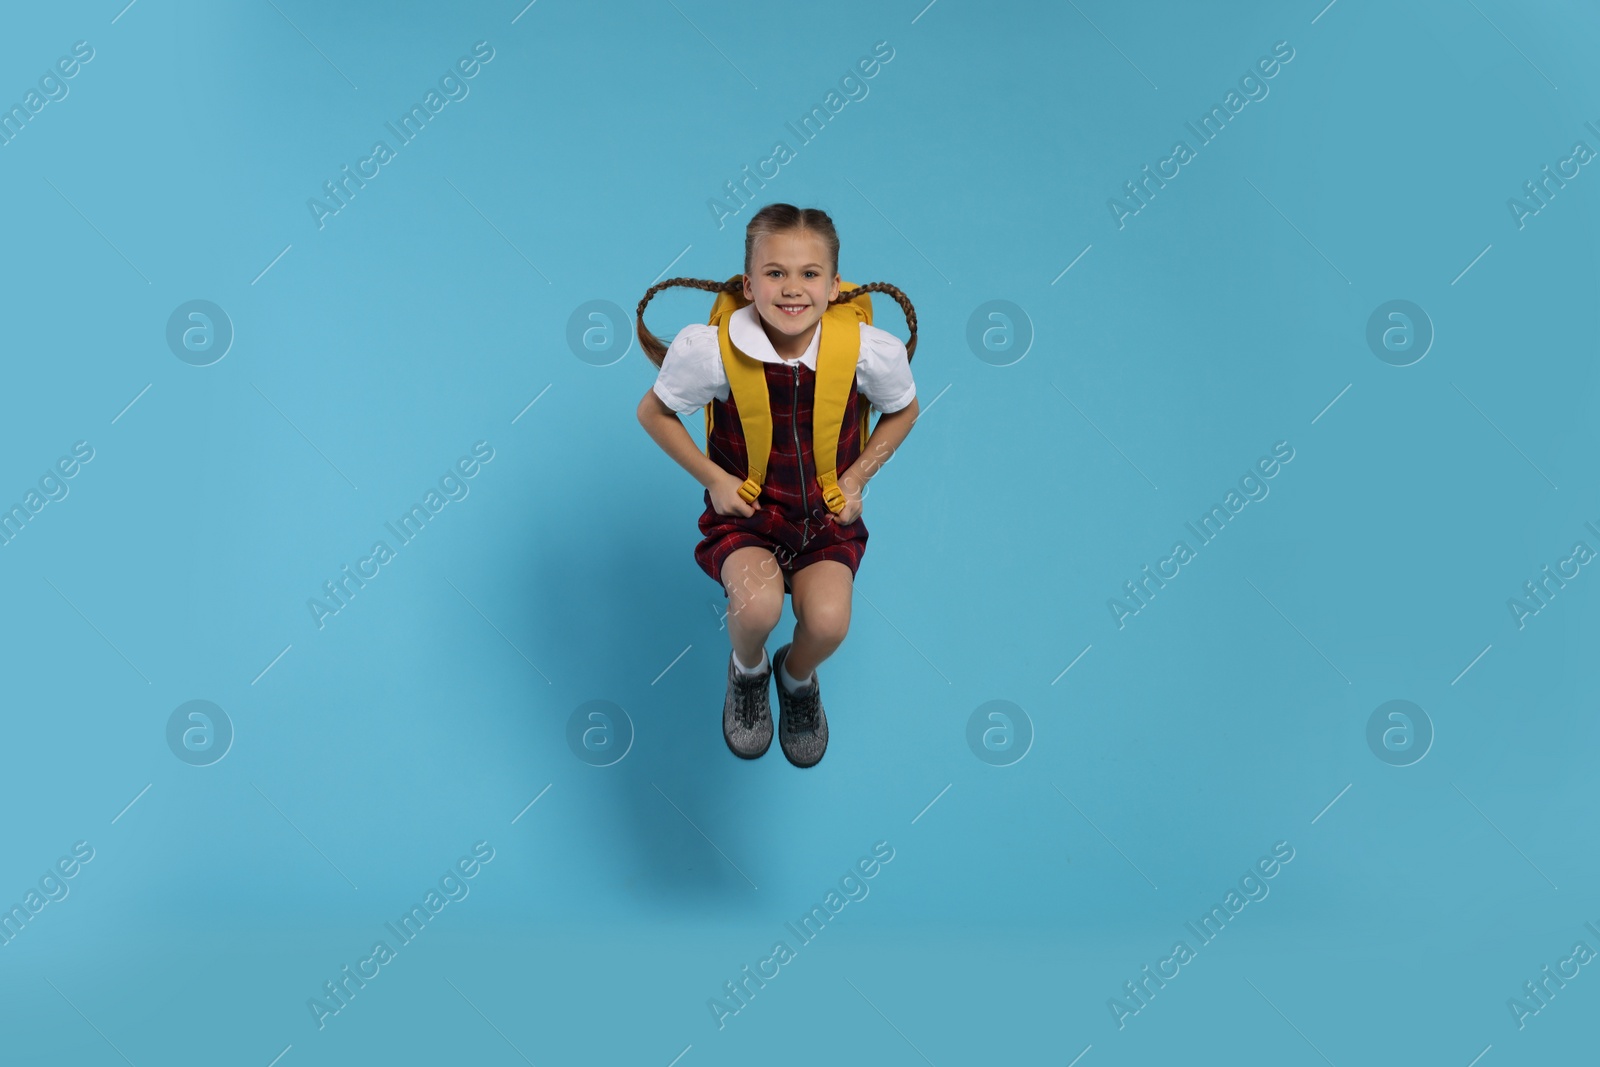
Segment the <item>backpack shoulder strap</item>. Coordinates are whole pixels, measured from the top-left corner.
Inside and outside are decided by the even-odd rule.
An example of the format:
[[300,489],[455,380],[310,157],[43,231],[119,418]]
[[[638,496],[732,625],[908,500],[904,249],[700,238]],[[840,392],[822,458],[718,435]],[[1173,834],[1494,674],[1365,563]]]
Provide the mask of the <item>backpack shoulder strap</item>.
[[[725,290],[717,295],[708,323],[717,327],[720,354],[745,441],[748,469],[747,478],[738,491],[746,503],[754,503],[764,482],[772,435],[772,422],[765,373],[760,361],[742,352],[732,343],[729,331],[729,321],[732,313],[750,302],[739,293]],[[706,405],[706,440],[709,453],[713,420],[712,403]]]
[[[822,319],[813,412],[813,455],[824,500],[831,512],[838,514],[844,507],[847,499],[837,483],[837,463],[838,443],[860,352],[860,323],[872,324],[872,312],[869,294],[864,293],[850,301],[829,306]],[[861,414],[861,441],[865,443],[867,431],[867,409],[863,400],[858,398]],[[856,286],[841,281],[841,290],[848,291]]]

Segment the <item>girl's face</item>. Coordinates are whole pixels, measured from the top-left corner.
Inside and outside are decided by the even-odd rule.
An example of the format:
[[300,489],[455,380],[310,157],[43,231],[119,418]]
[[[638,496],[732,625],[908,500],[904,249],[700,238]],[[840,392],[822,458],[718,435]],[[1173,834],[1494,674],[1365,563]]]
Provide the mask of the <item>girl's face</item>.
[[790,358],[802,351],[829,304],[839,294],[840,276],[830,268],[828,250],[821,239],[808,231],[787,231],[757,239],[751,273],[744,276],[744,296],[753,303],[780,354]]

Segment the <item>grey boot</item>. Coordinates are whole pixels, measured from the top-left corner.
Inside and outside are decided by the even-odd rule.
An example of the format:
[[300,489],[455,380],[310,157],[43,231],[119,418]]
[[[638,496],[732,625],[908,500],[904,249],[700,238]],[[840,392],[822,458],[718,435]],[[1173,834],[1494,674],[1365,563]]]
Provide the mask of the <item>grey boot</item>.
[[[777,685],[779,708],[779,730],[780,744],[787,759],[797,767],[810,767],[819,762],[826,750],[828,739],[828,724],[820,699],[820,687],[818,673],[814,671],[809,686],[790,694],[779,678]],[[775,675],[786,660],[791,645],[785,644],[772,655],[772,670]]]
[[773,672],[771,664],[759,675],[747,675],[737,669],[731,651],[728,666],[729,681],[725,698],[723,725],[725,741],[733,754],[746,759],[759,758],[769,747],[774,733],[769,701],[769,688]]

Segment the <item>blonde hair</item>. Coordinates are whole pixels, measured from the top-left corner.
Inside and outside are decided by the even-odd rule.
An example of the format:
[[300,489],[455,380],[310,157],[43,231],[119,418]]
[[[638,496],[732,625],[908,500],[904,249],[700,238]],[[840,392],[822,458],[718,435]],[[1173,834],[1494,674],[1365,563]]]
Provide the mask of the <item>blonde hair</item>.
[[744,274],[748,275],[754,259],[757,243],[762,238],[785,233],[811,233],[821,239],[830,257],[831,273],[838,273],[839,238],[831,218],[821,209],[809,208],[801,209],[788,204],[778,203],[767,205],[754,215],[746,227]]

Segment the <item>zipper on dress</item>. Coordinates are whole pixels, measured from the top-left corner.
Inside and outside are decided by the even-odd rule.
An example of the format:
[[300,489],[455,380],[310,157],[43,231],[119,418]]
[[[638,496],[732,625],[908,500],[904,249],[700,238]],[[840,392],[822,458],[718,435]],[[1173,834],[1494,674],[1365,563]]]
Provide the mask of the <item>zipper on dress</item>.
[[792,364],[793,372],[794,389],[791,407],[791,422],[796,450],[796,460],[799,471],[799,484],[805,525],[802,529],[802,547],[808,538],[809,528],[809,517],[805,484],[807,479],[804,467],[797,421],[799,374],[799,365],[798,360]]

